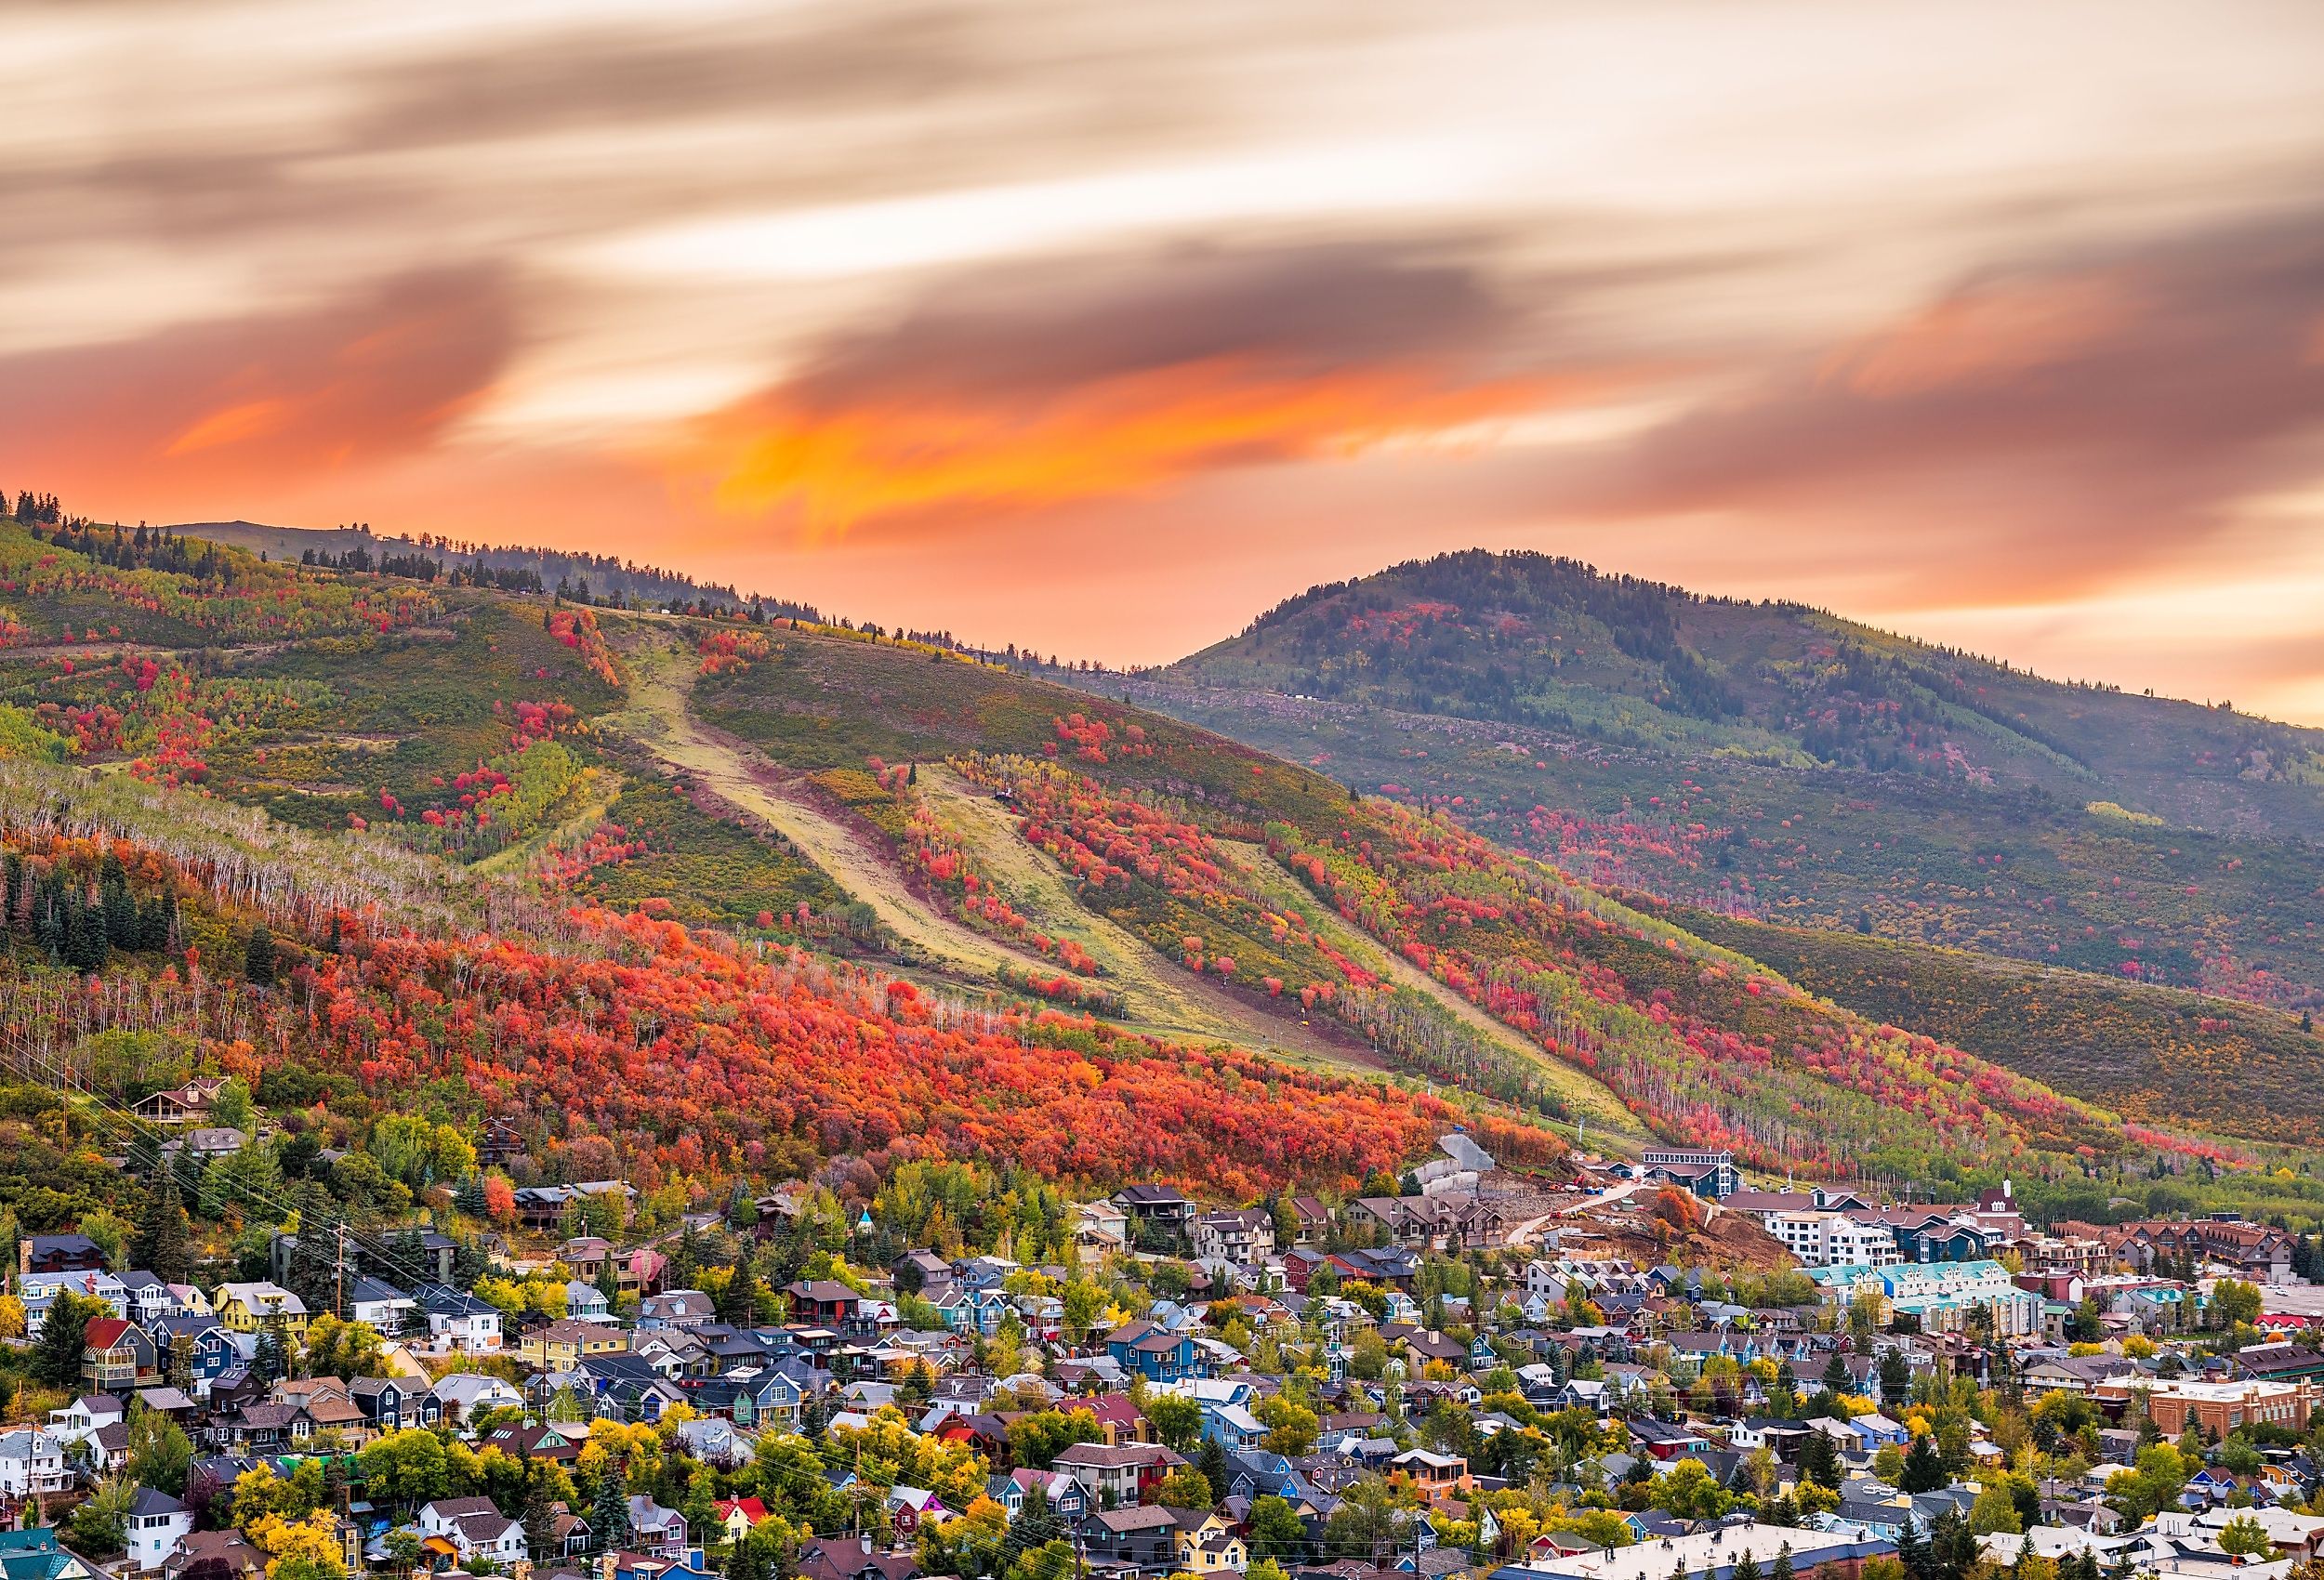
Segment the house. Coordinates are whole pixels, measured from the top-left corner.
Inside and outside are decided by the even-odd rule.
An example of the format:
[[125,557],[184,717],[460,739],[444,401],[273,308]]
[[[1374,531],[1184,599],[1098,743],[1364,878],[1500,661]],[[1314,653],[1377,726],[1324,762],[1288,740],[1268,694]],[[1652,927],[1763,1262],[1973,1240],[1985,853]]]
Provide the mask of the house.
[[504,1570],[529,1558],[522,1524],[501,1515],[489,1497],[471,1496],[436,1500],[421,1507],[416,1523],[425,1549],[456,1560],[460,1568],[471,1568],[479,1560],[487,1560]]
[[209,1315],[187,1315],[162,1319],[145,1327],[158,1350],[165,1377],[182,1370],[185,1388],[197,1400],[208,1400],[214,1381],[240,1362],[240,1353],[224,1326]]
[[680,1423],[675,1437],[686,1453],[696,1460],[723,1468],[732,1469],[738,1468],[749,1458],[751,1451],[732,1420],[714,1416],[706,1416]]
[[483,1374],[454,1373],[437,1381],[430,1391],[439,1402],[444,1418],[458,1422],[497,1408],[522,1408],[524,1396],[511,1385],[498,1377]]
[[107,1318],[91,1321],[86,1328],[81,1370],[83,1379],[91,1391],[127,1394],[140,1386],[159,1381],[157,1352],[152,1342],[141,1329],[124,1318]]
[[1014,1520],[1028,1496],[1037,1489],[1045,1495],[1053,1513],[1070,1525],[1081,1521],[1092,1507],[1084,1486],[1063,1472],[1020,1467],[1005,1478],[995,1478],[1001,1490],[995,1495]]
[[165,1126],[199,1125],[209,1117],[211,1107],[225,1082],[225,1077],[200,1077],[182,1086],[147,1095],[132,1105],[132,1113],[148,1123]]
[[1464,1458],[1417,1448],[1399,1455],[1389,1461],[1391,1474],[1403,1476],[1424,1501],[1432,1505],[1454,1498],[1464,1498],[1474,1483]]
[[74,1479],[65,1461],[63,1446],[58,1438],[37,1428],[23,1428],[0,1433],[0,1496],[20,1497],[62,1493],[72,1486]]
[[213,1309],[218,1321],[231,1333],[251,1334],[278,1327],[293,1336],[303,1337],[308,1323],[308,1310],[297,1296],[271,1282],[221,1284],[212,1296]]
[[789,1300],[791,1319],[796,1323],[840,1328],[854,1319],[862,1297],[852,1287],[834,1280],[799,1281],[786,1286],[781,1293]]
[[937,1494],[929,1490],[900,1484],[890,1488],[883,1504],[899,1543],[915,1538],[923,1526],[940,1524],[949,1514]]
[[593,1180],[562,1185],[520,1187],[513,1192],[518,1215],[528,1229],[544,1231],[560,1227],[569,1212],[577,1212],[586,1202],[612,1202],[617,1209],[617,1221],[626,1221],[630,1204],[636,1193],[632,1188],[619,1180]]
[[1148,1321],[1132,1322],[1108,1335],[1105,1341],[1108,1355],[1127,1371],[1133,1371],[1152,1382],[1173,1382],[1197,1374],[1201,1366],[1197,1344],[1190,1334],[1169,1333]]
[[1320,1199],[1310,1195],[1292,1196],[1290,1203],[1294,1245],[1308,1246],[1320,1244],[1329,1234],[1333,1226],[1333,1216],[1329,1207]]
[[132,1270],[120,1275],[127,1304],[126,1316],[151,1334],[151,1324],[171,1316],[206,1313],[206,1300],[198,1311],[182,1297],[178,1289],[165,1284],[150,1271]]
[[423,1284],[417,1292],[418,1307],[428,1324],[431,1349],[466,1353],[490,1353],[503,1347],[503,1317],[498,1309],[474,1296],[441,1284]]
[[730,1545],[741,1541],[752,1528],[770,1517],[762,1500],[757,1497],[719,1500],[714,1506],[724,1542]]
[[238,1529],[191,1533],[181,1538],[164,1564],[164,1580],[233,1580],[263,1573],[271,1560],[267,1553],[247,1540]]
[[9,1580],[92,1580],[95,1573],[76,1556],[59,1547],[55,1529],[43,1525],[19,1530],[0,1531],[0,1572]]
[[640,1302],[636,1326],[640,1333],[694,1329],[711,1322],[715,1315],[715,1305],[707,1294],[700,1290],[680,1289],[665,1291],[646,1297]]
[[142,1485],[135,1493],[125,1519],[125,1547],[130,1567],[145,1573],[162,1569],[180,1540],[193,1530],[192,1513],[179,1499]]
[[104,1254],[93,1240],[80,1233],[58,1233],[28,1236],[19,1243],[17,1271],[20,1273],[55,1273],[106,1271]]
[[1120,1507],[1138,1502],[1146,1490],[1158,1483],[1170,1469],[1187,1462],[1160,1445],[1081,1443],[1071,1445],[1055,1455],[1051,1468],[1076,1481],[1093,1505]]
[[595,1324],[567,1317],[525,1333],[519,1341],[519,1358],[539,1369],[559,1372],[574,1370],[585,1356],[621,1352],[629,1349],[627,1335],[618,1328]]
[[1130,1233],[1129,1217],[1124,1210],[1110,1201],[1099,1201],[1076,1205],[1074,1210],[1076,1242],[1082,1249],[1101,1251],[1128,1249]]
[[1110,1198],[1112,1205],[1122,1212],[1132,1227],[1133,1236],[1155,1235],[1170,1241],[1185,1235],[1200,1209],[1197,1204],[1172,1186],[1158,1184],[1142,1184],[1126,1187]]
[[357,1377],[349,1382],[349,1396],[370,1429],[382,1434],[411,1427],[434,1427],[442,1421],[442,1401],[413,1379],[391,1377]]
[[413,1297],[383,1280],[361,1274],[352,1281],[348,1293],[349,1320],[367,1323],[390,1338],[400,1336],[417,1303]]
[[46,1315],[59,1291],[103,1301],[114,1316],[126,1318],[130,1311],[125,1285],[115,1275],[99,1271],[73,1271],[20,1274],[16,1282],[16,1293],[26,1308],[27,1337],[37,1339],[45,1325]]
[[1178,1566],[1178,1525],[1171,1511],[1156,1507],[1123,1507],[1100,1511],[1086,1518],[1080,1528],[1088,1559],[1094,1564],[1137,1575],[1159,1576],[1173,1573]]
[[1205,1261],[1224,1261],[1241,1267],[1263,1261],[1275,1251],[1275,1237],[1272,1215],[1262,1207],[1252,1207],[1200,1214],[1193,1220],[1192,1240],[1195,1258]]
[[181,1151],[205,1162],[231,1155],[241,1151],[248,1139],[241,1130],[230,1127],[195,1127],[188,1130],[180,1139],[165,1144],[164,1152]]
[[631,1494],[628,1499],[631,1547],[647,1556],[674,1560],[683,1559],[688,1544],[688,1525],[682,1514],[663,1507],[646,1494]]
[[567,1316],[578,1321],[599,1323],[607,1321],[611,1315],[611,1306],[603,1292],[593,1284],[575,1279],[567,1282],[564,1291]]
[[955,1273],[950,1263],[931,1250],[925,1248],[908,1249],[892,1260],[890,1271],[899,1288],[925,1294],[953,1281]]

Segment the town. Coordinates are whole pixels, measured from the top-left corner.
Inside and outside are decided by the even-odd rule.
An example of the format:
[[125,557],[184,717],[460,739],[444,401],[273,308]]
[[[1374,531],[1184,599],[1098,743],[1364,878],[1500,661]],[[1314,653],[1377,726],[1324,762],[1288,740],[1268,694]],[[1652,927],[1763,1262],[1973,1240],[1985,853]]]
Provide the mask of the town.
[[[150,1214],[20,1230],[0,1321],[15,1354],[0,1444],[0,1552],[8,1580],[465,1575],[616,1580],[1048,1580],[1235,1575],[1259,1580],[1920,1580],[2277,1577],[2324,1554],[2324,1295],[2316,1241],[2236,1218],[2031,1223],[2007,1184],[1951,1204],[1748,1181],[1728,1152],[1657,1151],[1544,1173],[1506,1168],[1459,1130],[1429,1160],[1344,1202],[1295,1193],[1247,1205],[1202,1201],[1159,1181],[1085,1201],[956,1164],[905,1165],[886,1180],[828,1178],[667,1216],[617,1178],[522,1185],[481,1170],[432,1193],[431,1218],[368,1229],[290,1211],[214,1282],[194,1266],[174,1160],[236,1147],[218,1080],[151,1097],[139,1116],[175,1132],[166,1151],[120,1159],[152,1178]],[[475,1155],[529,1177],[512,1130],[495,1123]]]

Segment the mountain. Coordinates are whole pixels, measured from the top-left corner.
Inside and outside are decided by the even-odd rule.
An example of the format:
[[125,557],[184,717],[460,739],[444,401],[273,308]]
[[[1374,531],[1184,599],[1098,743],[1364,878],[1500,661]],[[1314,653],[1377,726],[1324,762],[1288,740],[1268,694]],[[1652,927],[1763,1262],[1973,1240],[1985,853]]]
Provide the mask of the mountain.
[[1316,766],[1359,789],[1433,807],[1602,886],[1760,919],[1967,949],[2295,1007],[2324,1007],[2324,912],[2316,873],[2324,823],[2324,733],[2199,704],[2042,679],[2009,664],[1921,644],[1796,604],[1720,600],[1539,555],[1464,552],[1310,590],[1266,612],[1245,632],[1128,687],[1140,701]]
[[203,1063],[245,1075],[261,1102],[339,1140],[403,1113],[471,1135],[496,1117],[567,1177],[620,1166],[688,1196],[832,1168],[873,1185],[907,1163],[942,1157],[1087,1187],[1158,1174],[1234,1197],[1301,1185],[1344,1192],[1410,1165],[1456,1123],[1510,1165],[1553,1168],[1571,1141],[1622,1152],[1660,1140],[1732,1148],[1761,1171],[1952,1187],[2011,1178],[2045,1210],[2101,1215],[2110,1198],[2200,1173],[2211,1200],[2258,1208],[2287,1197],[2269,1171],[2302,1139],[2146,1103],[2133,1119],[1980,1052],[1974,1024],[1941,1032],[1792,978],[1699,918],[1533,860],[1467,827],[1146,707],[1060,684],[948,646],[805,619],[611,609],[457,580],[271,560],[205,540],[1,523],[0,839],[7,848],[6,1016],[66,1029],[56,1053],[125,1091],[117,1032],[154,1037],[132,1063],[158,1076]]

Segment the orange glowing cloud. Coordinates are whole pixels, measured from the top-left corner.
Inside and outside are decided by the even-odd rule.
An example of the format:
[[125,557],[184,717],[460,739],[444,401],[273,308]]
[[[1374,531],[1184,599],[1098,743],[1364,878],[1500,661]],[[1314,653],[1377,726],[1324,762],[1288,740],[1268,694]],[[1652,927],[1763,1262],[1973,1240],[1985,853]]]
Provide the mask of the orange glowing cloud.
[[792,509],[812,535],[834,534],[865,521],[964,505],[1045,506],[1079,498],[1140,493],[1198,471],[1232,465],[1359,453],[1389,440],[1435,432],[1534,408],[1554,394],[1549,380],[1503,379],[1463,383],[1410,368],[1272,372],[1230,356],[1124,374],[1034,400],[929,395],[818,410],[785,392],[742,403],[700,423],[673,455],[687,476],[710,478],[719,507],[744,514]]
[[263,399],[234,403],[204,417],[186,428],[163,453],[173,458],[224,444],[238,443],[274,432],[291,415],[291,403],[282,399]]
[[2139,304],[2136,295],[2119,281],[2097,277],[2080,277],[1974,287],[1955,292],[1903,323],[1833,354],[1823,365],[1823,377],[1860,395],[1875,399],[1895,398],[2017,375],[2063,362],[2120,332],[2134,319]]

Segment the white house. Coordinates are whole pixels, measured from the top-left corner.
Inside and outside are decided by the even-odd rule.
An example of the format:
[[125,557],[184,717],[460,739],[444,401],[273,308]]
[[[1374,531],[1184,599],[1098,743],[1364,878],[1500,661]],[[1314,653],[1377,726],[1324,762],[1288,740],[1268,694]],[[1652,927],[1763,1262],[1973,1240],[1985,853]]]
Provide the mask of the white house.
[[360,1276],[354,1280],[349,1294],[350,1320],[367,1323],[388,1337],[400,1336],[417,1303],[413,1297],[385,1281],[370,1276]]
[[129,1564],[138,1571],[153,1571],[162,1569],[181,1537],[191,1533],[194,1523],[191,1510],[177,1498],[145,1486],[135,1493],[125,1521],[125,1545]]
[[498,1352],[503,1343],[502,1312],[476,1297],[435,1284],[422,1287],[418,1299],[428,1323],[431,1349],[468,1353]]
[[21,1497],[29,1494],[60,1493],[73,1485],[73,1477],[65,1463],[63,1445],[55,1436],[33,1427],[0,1433],[0,1495]]
[[416,1527],[424,1544],[431,1540],[447,1545],[457,1554],[465,1568],[480,1559],[490,1559],[504,1571],[529,1558],[522,1524],[501,1515],[489,1498],[475,1496],[437,1500],[421,1507]]
[[127,1291],[121,1280],[107,1271],[81,1271],[20,1274],[16,1280],[18,1295],[26,1308],[26,1336],[36,1341],[44,1327],[47,1313],[59,1291],[105,1301],[113,1316],[125,1319],[131,1316]]
[[513,1386],[498,1377],[482,1374],[454,1373],[439,1380],[430,1390],[440,1402],[447,1416],[465,1420],[492,1410],[504,1407],[522,1408],[525,1397]]

